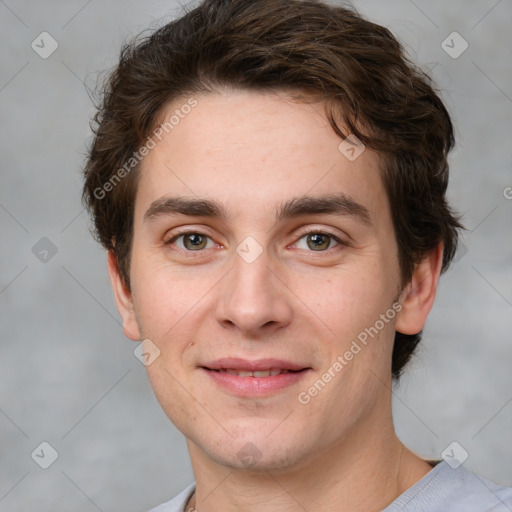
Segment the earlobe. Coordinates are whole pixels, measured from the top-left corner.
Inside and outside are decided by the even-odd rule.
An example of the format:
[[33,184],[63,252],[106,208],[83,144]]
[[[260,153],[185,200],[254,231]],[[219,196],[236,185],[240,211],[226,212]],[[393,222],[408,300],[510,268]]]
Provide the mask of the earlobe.
[[122,320],[123,330],[125,336],[134,341],[139,341],[141,337],[135,314],[131,292],[127,288],[119,272],[116,256],[112,251],[107,251],[107,265],[110,279],[117,307]]
[[401,293],[400,298],[402,309],[398,315],[395,325],[395,330],[401,333],[411,335],[419,333],[424,327],[429,313],[433,305],[436,293],[442,265],[443,245],[439,244],[436,248],[429,253],[420,263],[416,265],[411,280]]

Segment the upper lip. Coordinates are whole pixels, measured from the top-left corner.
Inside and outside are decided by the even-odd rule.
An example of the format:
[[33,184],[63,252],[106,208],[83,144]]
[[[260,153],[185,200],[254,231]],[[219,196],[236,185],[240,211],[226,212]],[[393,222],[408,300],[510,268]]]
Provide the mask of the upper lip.
[[259,371],[271,369],[291,370],[295,371],[309,368],[308,366],[281,359],[269,358],[254,360],[247,360],[239,358],[223,358],[202,364],[201,366],[212,370],[227,369],[231,369],[243,371]]

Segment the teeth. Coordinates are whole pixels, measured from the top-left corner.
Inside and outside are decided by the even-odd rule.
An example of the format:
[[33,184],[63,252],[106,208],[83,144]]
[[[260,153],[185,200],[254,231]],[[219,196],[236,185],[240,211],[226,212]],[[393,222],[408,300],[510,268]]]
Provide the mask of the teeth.
[[275,376],[284,373],[288,373],[288,370],[284,370],[273,368],[272,369],[256,371],[252,372],[253,371],[249,371],[230,369],[220,369],[219,371],[227,373],[231,375],[235,375],[241,377],[257,377],[255,378],[264,377]]
[[264,370],[260,371],[256,371],[252,372],[253,376],[256,377],[266,377],[270,376],[270,370]]

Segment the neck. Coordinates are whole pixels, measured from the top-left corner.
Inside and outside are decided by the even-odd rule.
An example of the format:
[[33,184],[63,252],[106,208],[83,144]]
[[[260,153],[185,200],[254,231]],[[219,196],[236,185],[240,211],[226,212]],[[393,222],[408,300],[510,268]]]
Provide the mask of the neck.
[[314,454],[293,467],[267,471],[241,470],[218,465],[194,443],[187,441],[196,480],[196,490],[186,509],[195,508],[199,512],[266,512],[270,509],[286,512],[302,512],[306,510],[365,512],[382,510],[433,468],[405,447],[397,438],[390,417],[385,429],[382,423],[369,422],[365,429],[359,425],[340,442],[324,451]]

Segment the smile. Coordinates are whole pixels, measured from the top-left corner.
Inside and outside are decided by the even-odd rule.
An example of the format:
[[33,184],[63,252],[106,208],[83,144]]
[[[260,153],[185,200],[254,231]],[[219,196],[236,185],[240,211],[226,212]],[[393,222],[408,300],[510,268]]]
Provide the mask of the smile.
[[231,369],[225,369],[211,370],[223,373],[227,373],[231,375],[235,375],[239,377],[253,377],[260,378],[264,377],[275,376],[286,373],[293,372],[293,370],[284,369],[276,368],[272,368],[267,370],[252,371]]
[[297,383],[305,377],[313,369],[308,365],[300,362],[270,357],[252,360],[236,357],[226,357],[204,362],[198,367],[216,386],[232,395],[249,398],[268,396],[276,393]]

